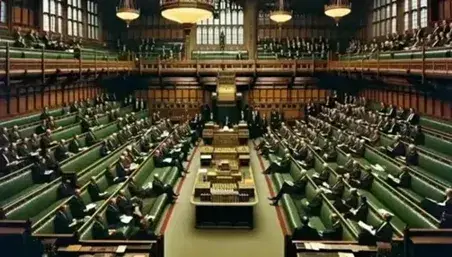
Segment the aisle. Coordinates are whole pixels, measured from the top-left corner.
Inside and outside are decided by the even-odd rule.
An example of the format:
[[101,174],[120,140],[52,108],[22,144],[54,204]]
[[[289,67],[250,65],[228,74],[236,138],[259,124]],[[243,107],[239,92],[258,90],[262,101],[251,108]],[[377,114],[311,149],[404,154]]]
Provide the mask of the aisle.
[[194,228],[194,209],[190,203],[190,197],[193,187],[195,175],[199,167],[199,149],[195,153],[189,168],[190,172],[186,178],[180,192],[180,196],[175,206],[171,217],[165,231],[165,256],[168,257],[240,257],[248,257],[252,256],[267,257],[283,256],[283,236],[274,207],[270,206],[267,198],[269,194],[265,178],[261,173],[262,171],[254,147],[250,143],[251,154],[251,163],[254,173],[259,202],[255,209],[255,230],[199,230]]

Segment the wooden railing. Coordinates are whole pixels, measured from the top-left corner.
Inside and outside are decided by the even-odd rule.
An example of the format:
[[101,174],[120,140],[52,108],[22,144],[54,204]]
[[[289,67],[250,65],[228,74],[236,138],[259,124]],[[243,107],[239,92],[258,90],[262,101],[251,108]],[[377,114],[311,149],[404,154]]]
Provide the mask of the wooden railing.
[[73,59],[48,59],[43,55],[41,59],[12,58],[0,58],[0,77],[9,77],[32,74],[37,75],[55,74],[58,70],[60,74],[74,73],[81,74],[89,71],[93,73],[108,72],[133,72],[143,74],[150,74],[159,76],[166,75],[189,75],[193,76],[216,75],[224,69],[235,73],[239,76],[244,75],[250,76],[265,75],[308,76],[320,72],[326,72],[330,71],[356,73],[370,73],[378,75],[390,74],[395,75],[415,75],[425,77],[452,77],[452,58],[424,59],[394,60],[343,60],[339,61],[317,60],[204,60],[194,60],[176,61],[162,60],[148,61],[144,60],[130,61],[95,60]]

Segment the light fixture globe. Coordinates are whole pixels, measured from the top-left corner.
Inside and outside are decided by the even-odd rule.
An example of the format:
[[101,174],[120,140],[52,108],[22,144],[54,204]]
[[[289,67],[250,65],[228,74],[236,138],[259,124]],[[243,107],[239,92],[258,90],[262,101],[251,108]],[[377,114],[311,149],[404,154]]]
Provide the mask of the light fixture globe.
[[275,11],[271,11],[270,14],[270,19],[275,22],[278,23],[284,23],[292,19],[292,12],[281,10],[277,10]]
[[195,24],[203,20],[207,20],[213,16],[214,6],[214,2],[211,0],[161,0],[160,8],[162,16],[167,19],[181,24]]
[[130,23],[134,20],[139,18],[140,14],[140,10],[136,8],[136,6],[134,2],[134,0],[121,0],[118,7],[116,9],[116,16],[120,19],[124,20],[126,22],[127,26],[128,28]]
[[326,15],[335,19],[336,23],[338,23],[340,19],[346,16],[351,13],[351,4],[349,0],[332,0],[330,4],[326,5],[325,6],[325,15]]

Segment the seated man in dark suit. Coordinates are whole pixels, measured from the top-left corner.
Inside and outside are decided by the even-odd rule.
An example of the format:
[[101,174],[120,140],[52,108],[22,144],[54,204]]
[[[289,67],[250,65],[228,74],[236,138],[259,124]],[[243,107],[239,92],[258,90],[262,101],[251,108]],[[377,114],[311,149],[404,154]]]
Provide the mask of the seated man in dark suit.
[[35,133],[33,134],[32,135],[32,136],[29,141],[29,148],[32,152],[36,152],[39,151],[40,147],[40,143],[38,135]]
[[153,228],[152,230],[152,225],[154,222],[154,218],[146,219],[147,218],[142,218],[139,223],[139,229],[135,235],[133,235],[131,239],[134,240],[155,240],[156,238],[156,233],[155,235]]
[[68,147],[69,151],[75,154],[80,152],[81,151],[85,150],[85,148],[81,148],[80,145],[80,141],[79,143],[78,136],[76,135],[74,135]]
[[47,120],[42,120],[41,124],[36,127],[35,132],[36,134],[40,135],[46,132],[47,128]]
[[22,138],[20,134],[19,129],[17,125],[16,125],[11,129],[9,137],[10,141],[11,142],[15,142],[21,139]]
[[419,115],[415,113],[413,108],[410,108],[409,111],[409,113],[406,119],[406,122],[412,125],[417,125],[419,122]]
[[327,163],[323,163],[322,170],[319,172],[314,173],[312,176],[313,181],[317,184],[319,185],[323,183],[324,182],[328,181],[328,179],[330,175],[330,171],[329,167]]
[[85,139],[86,145],[88,147],[89,147],[95,144],[97,141],[93,133],[92,132],[88,132]]
[[41,150],[44,150],[50,147],[53,143],[51,137],[51,132],[50,130],[46,130],[45,134],[41,136],[40,145]]
[[365,143],[363,139],[357,139],[356,143],[354,145],[350,150],[351,154],[356,157],[363,157],[364,155],[365,147]]
[[425,141],[425,136],[423,132],[422,131],[421,127],[419,125],[415,125],[411,130],[409,138],[410,142],[411,142],[416,145],[423,145]]
[[357,221],[363,221],[367,219],[368,212],[369,210],[369,206],[367,200],[368,199],[364,196],[361,196],[360,199],[360,204],[357,208],[351,209],[350,208],[349,212],[345,213],[344,217],[350,219]]
[[342,176],[343,175],[338,175],[336,183],[332,186],[330,186],[327,182],[323,182],[321,186],[320,187],[325,194],[329,199],[340,198],[342,195],[344,191],[345,186],[344,184],[344,180]]
[[154,158],[155,166],[158,167],[164,167],[173,166],[178,168],[178,170],[181,174],[181,176],[184,176],[184,169],[182,165],[179,161],[172,158],[165,158],[163,154],[162,154],[160,150],[156,150],[154,154]]
[[75,189],[74,194],[74,196],[72,197],[70,202],[71,212],[74,217],[80,219],[86,217],[84,216],[89,216],[93,214],[96,210],[96,208],[95,204],[86,205],[81,196],[81,192],[80,189]]
[[61,167],[59,163],[55,158],[53,154],[50,149],[48,149],[44,151],[43,159],[44,158],[46,166],[48,170],[53,170],[56,176],[59,176],[62,172]]
[[141,152],[145,152],[146,153],[151,151],[153,146],[153,144],[145,137],[140,140],[140,148]]
[[53,223],[54,221],[54,228],[56,233],[59,234],[71,234],[75,232],[77,228],[77,227],[83,222],[73,218],[71,214],[67,205],[62,205],[59,209],[56,214]]
[[0,133],[0,147],[8,147],[10,143],[9,137],[8,134],[8,130],[5,126],[4,128],[1,128]]
[[139,187],[136,183],[136,181],[134,177],[132,177],[128,184],[128,189],[130,193],[133,197],[144,198],[152,196],[153,193],[152,188],[151,188],[147,186]]
[[98,240],[124,240],[125,238],[123,233],[115,229],[110,229],[108,225],[105,224],[103,219],[101,215],[97,214],[94,219],[93,225],[92,230],[93,228],[93,239]]
[[89,116],[88,115],[84,115],[86,116],[82,117],[81,122],[82,132],[85,133],[90,131],[91,124],[89,120]]
[[124,156],[120,156],[120,158],[118,162],[116,164],[116,169],[115,167],[116,173],[116,177],[112,180],[116,183],[122,182],[126,180],[128,178],[129,172],[130,171],[127,167],[126,161]]
[[104,157],[110,154],[111,152],[108,147],[107,142],[105,139],[103,142],[102,140],[100,151],[101,156]]
[[333,144],[332,143],[328,141],[326,145],[325,150],[322,157],[323,157],[324,161],[329,162],[333,162],[335,161],[337,157],[337,153],[335,148]]
[[310,201],[308,200],[304,202],[302,202],[302,208],[310,215],[317,215],[320,209],[322,202],[323,202],[322,191],[321,189],[317,189],[315,195]]
[[93,201],[97,201],[101,200],[106,199],[109,197],[109,193],[104,191],[101,191],[99,186],[98,185],[95,177],[91,177],[88,187],[88,192],[93,200]]
[[404,167],[401,167],[400,172],[397,177],[396,177],[391,174],[388,175],[388,177],[387,182],[392,185],[394,186],[398,186],[402,187],[409,188],[411,183],[411,176],[409,172],[409,170],[406,166],[402,166]]
[[283,173],[281,172],[287,171],[290,165],[290,153],[286,152],[282,158],[275,161],[271,163],[269,167],[262,173],[266,174],[277,173]]
[[358,207],[359,199],[359,197],[358,192],[356,188],[350,188],[349,192],[345,199],[339,198],[338,198],[334,200],[333,205],[340,213],[344,213],[351,209],[354,209]]
[[352,171],[353,167],[353,163],[354,161],[350,154],[346,154],[346,160],[344,164],[345,165],[341,165],[337,166],[336,171],[337,173],[342,174],[348,173]]
[[332,224],[331,228],[327,229],[324,230],[319,233],[321,236],[323,240],[331,241],[336,240],[341,240],[342,238],[342,234],[343,230],[342,225],[338,216],[338,215],[333,213],[333,214],[330,215],[331,223]]
[[390,134],[394,135],[400,132],[400,127],[397,123],[396,119],[394,118],[392,119],[391,120],[390,125],[388,130],[387,131],[388,134]]
[[52,171],[47,169],[44,159],[42,156],[38,156],[32,166],[32,176],[34,181],[38,183],[49,182],[53,180],[56,177],[55,172]]
[[171,201],[173,202],[177,199],[178,195],[178,194],[175,193],[172,186],[168,184],[164,184],[160,179],[158,175],[159,174],[154,174],[154,178],[152,182],[152,189],[157,195],[166,194]]
[[371,168],[367,166],[366,165],[363,172],[359,172],[361,173],[359,178],[357,179],[352,179],[350,174],[348,177],[349,184],[355,187],[363,189],[369,189],[372,184],[373,180],[374,177],[373,177]]
[[40,120],[45,120],[49,119],[50,115],[48,109],[47,105],[46,108],[45,106],[40,116]]
[[305,159],[300,162],[300,165],[306,170],[310,169],[315,166],[314,165],[315,161],[313,153],[309,150],[308,151]]
[[275,197],[271,197],[267,198],[271,201],[271,205],[275,206],[278,205],[279,200],[283,197],[284,194],[290,194],[288,195],[299,194],[303,194],[308,180],[306,176],[302,175],[299,179],[293,182],[291,181],[284,181],[284,182],[281,188]]
[[61,198],[64,198],[69,197],[75,194],[75,189],[70,179],[66,179],[68,180],[63,180],[58,189],[58,193]]
[[18,155],[22,157],[23,158],[29,158],[31,156],[31,152],[28,145],[29,144],[29,140],[28,138],[24,138],[24,140],[19,144],[17,148],[18,152]]
[[109,200],[106,211],[106,218],[109,228],[116,228],[120,225],[121,219],[121,215],[123,215],[120,210],[117,204],[116,198],[114,197]]
[[19,161],[17,160],[12,159],[9,153],[9,149],[5,147],[6,148],[1,149],[0,154],[0,168],[1,173],[8,174],[15,166],[16,168],[18,164],[19,166]]
[[296,228],[292,237],[297,240],[308,240],[310,241],[321,240],[321,238],[317,230],[309,226],[309,218],[305,216],[303,217],[302,218],[302,225],[300,228]]
[[364,245],[376,245],[377,242],[382,242],[391,243],[393,235],[393,230],[392,226],[390,222],[392,218],[392,214],[384,210],[379,210],[383,217],[383,221],[379,226],[375,228],[371,226],[366,224],[363,222],[359,224],[362,229],[360,232],[358,240],[359,244]]
[[414,144],[412,144],[408,145],[408,146],[404,160],[407,166],[417,166],[418,164],[418,160],[419,158],[416,147]]
[[69,153],[66,147],[66,143],[64,139],[61,139],[60,142],[56,148],[54,152],[55,159],[59,162],[61,162],[67,158],[71,156],[71,153]]
[[392,144],[382,148],[382,150],[385,150],[388,155],[394,158],[397,156],[405,156],[405,147],[403,142],[401,142],[400,137],[401,136],[397,136],[396,135],[395,140]]
[[116,133],[112,134],[114,135],[109,136],[108,140],[107,138],[108,147],[110,151],[114,151],[118,146],[118,142],[116,141],[115,136]]
[[119,207],[120,212],[129,216],[133,216],[141,219],[143,216],[141,212],[142,208],[142,200],[136,197],[131,198],[126,194],[124,190],[121,190],[116,198],[116,202],[118,207]]

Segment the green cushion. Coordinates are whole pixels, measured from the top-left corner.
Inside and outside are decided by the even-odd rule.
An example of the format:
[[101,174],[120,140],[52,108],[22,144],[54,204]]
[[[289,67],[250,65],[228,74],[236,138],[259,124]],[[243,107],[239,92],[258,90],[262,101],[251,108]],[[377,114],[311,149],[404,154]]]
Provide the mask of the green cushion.
[[[19,126],[19,127],[27,124],[40,121],[40,117],[41,113],[37,113],[35,114],[27,115],[22,117],[10,119],[5,121],[0,122],[0,127],[5,127],[9,128],[14,126],[15,125]],[[50,110],[49,111],[50,115],[53,116],[58,117],[56,116],[62,115],[62,108],[58,108]]]
[[429,156],[422,153],[418,153],[419,158],[418,159],[418,163],[419,167],[414,167],[414,170],[415,169],[422,172],[423,171],[427,171],[426,175],[428,175],[432,177],[432,178],[445,184],[452,185],[452,166],[445,163],[439,160],[433,158]]
[[419,124],[422,126],[428,127],[437,130],[442,131],[448,133],[452,133],[452,123],[450,122],[439,120],[429,117],[421,117],[419,121]]
[[426,147],[442,153],[449,156],[450,158],[452,155],[452,142],[440,138],[427,133],[425,133],[425,137],[424,146]]

